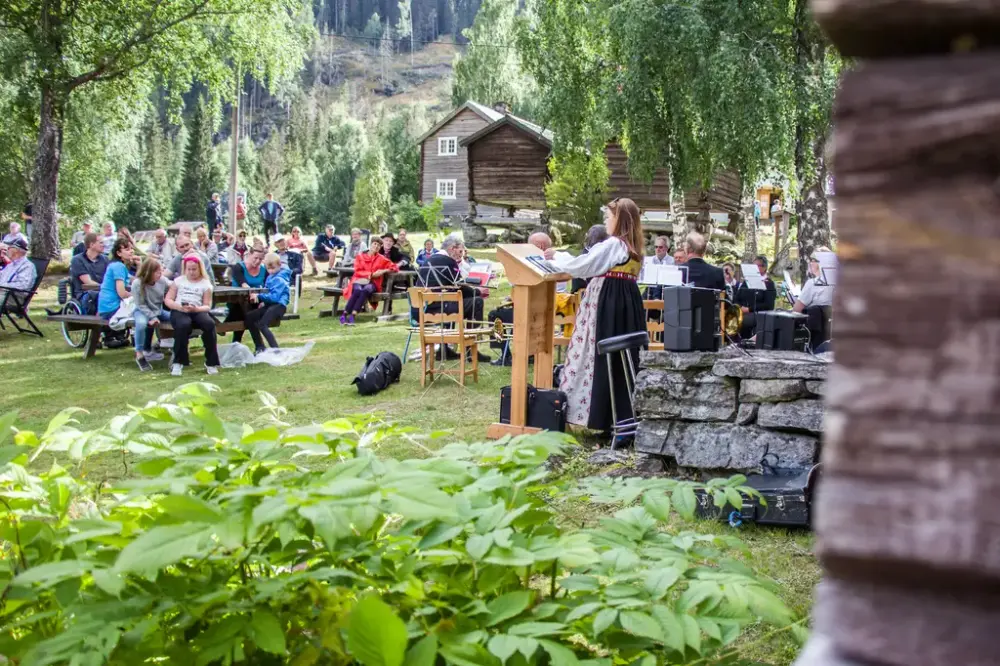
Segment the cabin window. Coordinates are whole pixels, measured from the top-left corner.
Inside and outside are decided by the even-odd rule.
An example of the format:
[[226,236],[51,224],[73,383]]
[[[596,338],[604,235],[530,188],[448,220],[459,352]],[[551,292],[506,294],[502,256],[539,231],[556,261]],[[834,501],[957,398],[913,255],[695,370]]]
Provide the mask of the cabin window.
[[438,139],[439,156],[453,156],[457,155],[457,137],[443,137]]
[[456,189],[457,181],[454,179],[439,179],[436,181],[437,187],[437,196],[443,199],[456,199]]

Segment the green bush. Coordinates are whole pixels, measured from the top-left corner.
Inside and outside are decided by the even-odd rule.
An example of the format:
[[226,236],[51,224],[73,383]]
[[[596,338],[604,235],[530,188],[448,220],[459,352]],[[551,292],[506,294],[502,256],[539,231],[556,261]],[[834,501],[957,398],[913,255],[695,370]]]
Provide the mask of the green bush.
[[[742,548],[734,538],[670,531],[671,510],[692,514],[695,485],[667,480],[597,480],[580,490],[598,501],[631,504],[586,529],[567,525],[548,503],[558,492],[544,466],[549,457],[565,452],[569,438],[548,434],[489,443],[448,445],[423,460],[379,460],[374,451],[387,438],[419,436],[366,419],[336,419],[320,425],[289,427],[278,420],[283,412],[270,395],[261,394],[272,425],[258,429],[220,421],[213,412],[213,385],[189,384],[94,431],[78,431],[70,409],[57,416],[43,434],[12,429],[13,414],[0,419],[0,537],[5,545],[0,576],[0,654],[24,666],[51,664],[363,664],[367,666],[555,666],[683,663],[701,656],[729,658],[727,650],[745,626],[762,620],[784,628],[799,629],[771,589],[731,556]],[[120,459],[128,478],[110,479],[94,467],[98,457]],[[43,474],[30,471],[43,452],[74,461],[72,470],[55,463]],[[708,488],[721,501],[737,498],[738,477]]]

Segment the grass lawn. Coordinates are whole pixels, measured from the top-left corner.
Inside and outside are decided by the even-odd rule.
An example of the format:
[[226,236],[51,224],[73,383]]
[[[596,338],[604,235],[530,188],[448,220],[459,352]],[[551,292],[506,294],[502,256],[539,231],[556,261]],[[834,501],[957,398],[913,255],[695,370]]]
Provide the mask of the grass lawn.
[[[356,327],[342,327],[334,319],[318,319],[318,311],[331,305],[329,299],[310,309],[319,297],[315,287],[329,282],[324,278],[306,278],[299,310],[302,319],[283,324],[275,333],[283,346],[297,346],[311,340],[317,344],[301,364],[281,369],[263,365],[223,371],[211,381],[219,387],[217,414],[223,419],[259,424],[265,422],[257,391],[271,392],[288,411],[284,420],[297,425],[348,414],[379,413],[387,420],[425,432],[445,431],[448,435],[433,441],[474,440],[484,437],[487,425],[498,418],[500,389],[509,383],[511,369],[480,365],[480,381],[463,388],[447,377],[422,390],[418,364],[405,364],[401,382],[376,396],[360,397],[351,382],[367,356],[386,350],[402,355],[408,331],[405,323],[377,324],[371,316],[362,318]],[[169,375],[166,361],[156,364],[153,372],[140,375],[130,349],[100,350],[92,360],[84,361],[80,350],[68,348],[57,326],[44,322],[44,306],[56,306],[55,276],[47,279],[32,309],[46,337],[36,338],[0,331],[0,374],[3,378],[0,412],[18,411],[18,428],[41,430],[58,411],[69,406],[88,410],[77,417],[83,428],[100,425],[132,404],[144,404],[184,382],[209,380],[201,365],[200,341],[192,342],[192,365],[180,379]],[[782,598],[801,616],[807,615],[819,573],[810,532],[749,527],[739,531],[753,553],[746,562],[761,574],[777,581]],[[787,635],[773,636],[751,630],[740,644],[745,657],[769,664],[791,664],[799,648]],[[383,456],[416,457],[424,453],[406,441],[384,443]],[[567,519],[596,520],[594,506],[566,503]],[[717,533],[731,528],[715,523],[692,523],[684,528]],[[568,466],[574,475],[596,472],[581,460]],[[121,469],[120,461],[107,460],[107,473],[114,475]],[[503,294],[494,292],[485,309],[487,313]],[[473,252],[478,258],[493,259],[493,251]],[[406,301],[395,301],[396,312],[406,307]]]

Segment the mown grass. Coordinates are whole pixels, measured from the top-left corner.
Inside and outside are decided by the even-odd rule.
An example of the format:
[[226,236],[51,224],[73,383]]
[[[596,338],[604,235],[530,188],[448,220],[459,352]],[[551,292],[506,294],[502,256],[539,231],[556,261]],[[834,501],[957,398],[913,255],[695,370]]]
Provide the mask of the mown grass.
[[[277,369],[262,365],[226,370],[210,380],[220,388],[216,412],[221,419],[263,424],[266,417],[258,395],[261,390],[273,394],[287,411],[284,421],[299,425],[350,414],[377,413],[384,419],[425,433],[440,432],[443,436],[423,443],[430,448],[454,440],[476,440],[484,437],[487,426],[498,418],[500,389],[509,383],[511,369],[481,365],[480,382],[462,387],[447,377],[421,389],[418,364],[405,364],[400,383],[375,396],[361,397],[351,383],[367,356],[386,350],[402,355],[408,329],[405,323],[378,324],[370,315],[354,327],[342,327],[334,319],[318,319],[318,311],[329,306],[329,299],[311,308],[318,298],[317,286],[328,283],[325,278],[307,278],[300,306],[301,320],[285,323],[275,331],[283,347],[315,342],[313,350],[300,365]],[[57,326],[44,321],[43,306],[56,306],[55,280],[47,280],[32,308],[45,336],[41,339],[0,331],[0,374],[3,378],[0,412],[16,410],[20,429],[44,430],[49,420],[63,408],[78,407],[87,410],[76,417],[83,429],[99,426],[131,405],[145,404],[184,382],[209,380],[201,367],[200,342],[192,342],[193,364],[180,379],[169,375],[165,362],[157,363],[153,372],[140,375],[130,350],[100,350],[95,357],[85,362],[79,350],[68,348]],[[801,617],[807,616],[820,569],[812,552],[813,537],[809,532],[743,526],[738,532],[750,549],[745,562],[763,576],[774,581],[783,600]],[[771,636],[764,629],[751,628],[738,644],[742,657],[770,664],[791,664],[799,648],[787,633]],[[567,520],[583,522],[599,519],[602,509],[579,499],[559,502]],[[427,452],[406,440],[392,440],[381,444],[380,455],[395,457],[419,457]],[[88,468],[88,473],[111,477],[127,474],[127,461],[111,455]],[[600,472],[586,463],[585,451],[563,469],[568,478]],[[678,523],[679,528],[718,533],[731,528],[713,522]],[[508,291],[502,288],[487,302],[487,311]],[[477,258],[494,259],[493,251],[475,251]],[[50,465],[53,459],[42,456],[37,464]],[[581,442],[591,447],[595,439],[582,436]],[[399,300],[395,305],[399,312],[407,303]]]

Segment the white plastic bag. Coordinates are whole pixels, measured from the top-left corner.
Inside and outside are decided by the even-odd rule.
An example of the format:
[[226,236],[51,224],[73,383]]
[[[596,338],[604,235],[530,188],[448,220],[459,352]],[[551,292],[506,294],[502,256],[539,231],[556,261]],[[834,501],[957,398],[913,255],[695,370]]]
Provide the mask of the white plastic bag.
[[287,366],[299,363],[308,355],[314,345],[314,341],[308,341],[303,347],[269,349],[253,358],[253,363],[265,363],[272,366]]
[[133,320],[134,306],[132,296],[122,300],[119,308],[114,314],[110,320],[108,325],[112,330],[119,331],[125,330],[130,322]]
[[254,356],[251,350],[246,346],[240,343],[231,343],[218,346],[218,351],[221,367],[226,368],[242,368],[249,364],[254,363]]

